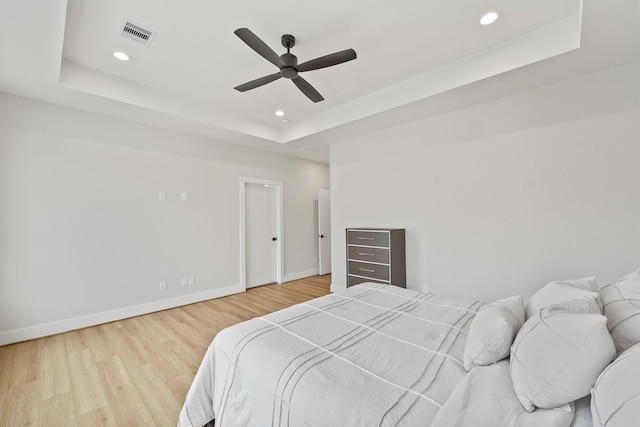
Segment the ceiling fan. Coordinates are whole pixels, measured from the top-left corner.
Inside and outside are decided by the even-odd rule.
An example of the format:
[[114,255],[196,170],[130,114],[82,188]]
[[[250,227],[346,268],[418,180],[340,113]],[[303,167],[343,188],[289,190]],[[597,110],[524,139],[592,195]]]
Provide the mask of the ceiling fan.
[[283,77],[290,80],[311,100],[316,103],[324,99],[320,93],[310,84],[299,75],[299,73],[337,65],[357,58],[356,53],[353,49],[349,49],[322,56],[298,65],[296,56],[290,53],[290,49],[295,46],[295,37],[287,33],[281,37],[281,43],[287,49],[287,53],[279,56],[257,36],[253,32],[246,28],[239,28],[234,33],[251,48],[260,55],[279,68],[279,72],[256,79],[235,87],[236,90],[242,92],[259,87]]

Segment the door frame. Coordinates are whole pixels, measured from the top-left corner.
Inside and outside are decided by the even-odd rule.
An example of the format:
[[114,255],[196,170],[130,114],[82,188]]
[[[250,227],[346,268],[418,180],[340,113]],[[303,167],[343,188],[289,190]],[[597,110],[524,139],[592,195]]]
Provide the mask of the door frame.
[[283,282],[284,261],[283,257],[284,249],[284,237],[283,233],[284,229],[283,218],[283,182],[256,178],[244,177],[240,177],[239,181],[240,207],[239,211],[240,233],[240,284],[246,292],[247,287],[246,274],[246,186],[249,184],[254,184],[274,187],[276,200],[275,206],[276,226],[276,280],[279,285]]

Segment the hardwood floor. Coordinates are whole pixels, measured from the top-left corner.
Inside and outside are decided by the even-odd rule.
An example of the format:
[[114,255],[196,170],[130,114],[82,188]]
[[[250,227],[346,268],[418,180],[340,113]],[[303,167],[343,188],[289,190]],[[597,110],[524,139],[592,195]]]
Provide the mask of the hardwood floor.
[[218,331],[233,324],[329,293],[331,275],[311,277],[279,285],[269,285],[251,289],[244,293],[221,298],[30,341],[0,347],[0,426],[175,426],[188,389],[207,347]]

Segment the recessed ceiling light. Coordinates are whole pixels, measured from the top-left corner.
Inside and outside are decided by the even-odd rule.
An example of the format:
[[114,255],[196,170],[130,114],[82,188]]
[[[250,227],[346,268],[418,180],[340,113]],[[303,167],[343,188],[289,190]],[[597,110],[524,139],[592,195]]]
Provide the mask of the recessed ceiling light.
[[486,13],[481,17],[480,22],[481,25],[489,25],[493,23],[497,20],[499,16],[498,12],[494,11],[491,11]]
[[275,113],[276,115],[280,117],[284,116],[285,113],[281,110],[277,110]]
[[129,60],[129,56],[123,52],[117,51],[113,53],[114,57],[122,61],[126,61]]

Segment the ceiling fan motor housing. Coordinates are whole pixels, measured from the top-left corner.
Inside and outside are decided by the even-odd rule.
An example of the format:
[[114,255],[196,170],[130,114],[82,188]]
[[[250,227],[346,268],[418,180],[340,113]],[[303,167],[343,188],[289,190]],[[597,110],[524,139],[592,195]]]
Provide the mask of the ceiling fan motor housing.
[[282,60],[286,65],[286,67],[283,67],[280,71],[281,76],[288,79],[292,79],[298,76],[298,72],[296,68],[297,64],[297,57],[291,53],[287,53],[280,56]]

